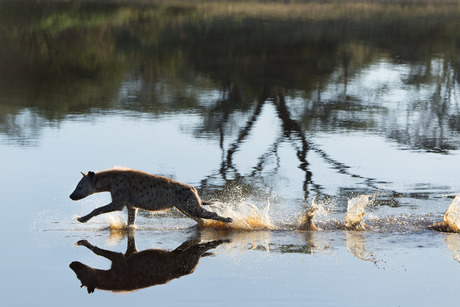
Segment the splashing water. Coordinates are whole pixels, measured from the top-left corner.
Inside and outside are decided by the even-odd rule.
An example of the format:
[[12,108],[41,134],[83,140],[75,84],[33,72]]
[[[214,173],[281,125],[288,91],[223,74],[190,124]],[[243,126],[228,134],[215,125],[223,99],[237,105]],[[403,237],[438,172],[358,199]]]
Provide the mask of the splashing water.
[[[341,225],[341,223],[336,221],[329,221],[329,223],[319,223],[329,229],[331,223],[335,225],[335,228],[341,229],[345,228],[351,230],[366,230],[366,225],[362,222],[365,212],[365,207],[371,203],[372,195],[362,195],[348,200],[348,204],[347,211],[345,215],[345,225]],[[329,214],[329,210],[327,208],[328,203],[324,201],[317,201],[315,196],[309,209],[304,213],[299,216],[297,224],[298,224],[297,230],[322,230],[313,221],[316,216],[324,215],[324,216]]]
[[318,202],[315,196],[312,201],[311,205],[308,211],[304,213],[303,213],[299,216],[297,224],[299,225],[298,228],[300,230],[315,230],[317,231],[322,230],[316,226],[313,221],[315,216],[326,215],[328,212],[325,206],[325,202]]
[[[247,231],[258,230],[319,230],[330,231],[350,229],[355,230],[368,230],[382,232],[417,231],[423,229],[431,229],[443,231],[460,232],[460,227],[460,193],[454,199],[443,216],[428,214],[416,215],[410,214],[379,216],[365,213],[365,207],[373,203],[377,196],[362,195],[349,200],[344,222],[342,213],[339,217],[333,209],[335,203],[329,198],[314,198],[310,207],[301,214],[295,211],[299,209],[298,204],[292,204],[288,207],[278,206],[273,207],[268,199],[253,199],[249,201],[242,199],[237,199],[225,203],[217,201],[206,207],[222,216],[227,216],[233,218],[233,222],[228,224],[211,220],[204,220],[202,225],[198,225],[203,229]],[[183,230],[195,226],[194,221],[188,218],[178,211],[174,210],[138,214],[135,226],[126,226],[126,211],[107,214],[102,215],[84,224],[77,222],[75,214],[71,217],[59,211],[48,211],[40,211],[32,226],[33,230],[44,231],[54,230],[59,231],[110,231],[110,236],[115,241],[119,240],[132,230],[144,231],[157,230]],[[87,208],[81,211],[86,212],[98,206],[101,201],[96,203],[92,202],[84,203]],[[366,214],[366,225],[361,221]],[[443,218],[441,223],[433,224]]]
[[106,215],[106,219],[109,224],[109,227],[108,227],[111,231],[114,230],[114,231],[119,230],[124,230],[129,229],[129,227],[123,218],[120,214],[108,214],[110,215]]
[[460,194],[458,194],[451,203],[446,211],[444,215],[444,221],[448,226],[451,231],[455,232],[459,232],[460,230]]
[[433,229],[443,231],[457,232],[456,233],[460,232],[460,194],[458,194],[450,204],[443,217],[443,222],[439,223],[433,225]]
[[216,202],[208,206],[211,210],[216,212],[222,216],[230,216],[234,221],[230,223],[225,223],[213,220],[204,220],[201,227],[206,228],[236,230],[274,230],[278,228],[271,222],[269,214],[270,204],[267,204],[265,208],[261,209],[253,204],[244,201],[230,206],[227,204]]
[[346,227],[351,229],[358,230],[364,230],[367,226],[361,221],[365,213],[365,208],[370,202],[371,195],[362,195],[357,197],[356,197],[349,200],[348,203],[347,211],[345,215]]
[[111,214],[107,215],[106,220],[109,224],[107,228],[110,232],[108,245],[115,246],[119,244],[129,233],[136,229],[136,227],[127,225],[126,220],[120,215],[122,214]]

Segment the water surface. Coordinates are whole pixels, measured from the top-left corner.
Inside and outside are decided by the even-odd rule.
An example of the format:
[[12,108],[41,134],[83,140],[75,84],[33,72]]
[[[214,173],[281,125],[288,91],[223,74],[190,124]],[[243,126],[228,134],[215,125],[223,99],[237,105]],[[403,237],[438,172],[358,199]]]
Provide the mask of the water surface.
[[[0,284],[4,306],[63,306],[109,304],[216,305],[321,305],[328,306],[453,304],[457,301],[460,263],[458,234],[435,232],[428,227],[439,220],[454,196],[460,192],[460,116],[459,1],[403,1],[300,1],[264,2],[214,1],[140,2],[104,1],[63,2],[7,1],[0,2],[0,151],[2,175],[0,181],[4,239]],[[195,186],[203,197],[220,201],[213,209],[260,222],[238,230],[198,229],[192,221],[174,211],[153,214],[140,213],[135,231],[128,236],[121,226],[126,220],[126,212],[103,215],[81,225],[75,218],[111,201],[109,195],[99,194],[74,203],[68,198],[83,172],[103,170],[121,165],[172,178]],[[135,240],[138,251],[153,254],[175,251],[178,247],[219,241],[210,251],[214,256],[202,256],[194,271],[163,284],[118,294],[98,289],[89,295],[69,266],[74,260],[94,268],[108,270],[112,262],[75,243],[83,240],[106,251],[126,252],[129,237]],[[363,194],[376,196],[374,204],[367,207],[364,219],[370,229],[360,232],[343,230],[348,199]],[[321,232],[298,231],[298,217],[308,209],[314,197],[324,201],[323,210],[314,218]]]

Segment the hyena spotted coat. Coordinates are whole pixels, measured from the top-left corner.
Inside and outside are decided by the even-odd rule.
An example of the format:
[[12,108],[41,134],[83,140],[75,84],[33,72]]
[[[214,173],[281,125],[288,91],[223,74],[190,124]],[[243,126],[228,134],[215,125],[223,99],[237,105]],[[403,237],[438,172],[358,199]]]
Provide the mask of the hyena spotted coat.
[[113,169],[94,173],[91,171],[83,175],[75,190],[69,197],[73,200],[79,200],[95,193],[104,192],[111,192],[112,201],[110,204],[97,208],[87,215],[78,218],[78,221],[84,223],[96,216],[105,213],[116,211],[120,211],[126,207],[128,211],[128,225],[133,225],[135,221],[135,217],[138,209],[153,211],[163,210],[174,207],[198,222],[201,223],[203,219],[211,219],[229,223],[233,219],[222,217],[213,212],[207,211],[201,206],[202,202],[198,194],[196,189],[192,186],[164,177],[128,169]]

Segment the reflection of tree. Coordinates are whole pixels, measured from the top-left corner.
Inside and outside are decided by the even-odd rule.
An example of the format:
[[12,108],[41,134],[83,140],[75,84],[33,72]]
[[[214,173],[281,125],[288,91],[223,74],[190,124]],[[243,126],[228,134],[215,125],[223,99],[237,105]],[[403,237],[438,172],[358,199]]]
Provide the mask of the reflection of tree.
[[398,143],[410,146],[410,148],[426,150],[431,152],[446,153],[450,150],[455,150],[459,147],[457,134],[460,132],[460,122],[458,114],[460,101],[458,98],[459,83],[455,76],[457,74],[455,65],[451,60],[434,58],[429,60],[425,64],[415,65],[412,68],[408,77],[403,81],[407,84],[427,91],[427,96],[410,101],[406,113],[406,121],[390,130],[388,137],[397,141]]
[[[268,162],[272,158],[279,163],[278,152],[281,144],[288,143],[294,148],[299,167],[304,173],[303,188],[305,200],[309,197],[310,189],[314,190],[316,194],[323,194],[321,185],[315,184],[312,178],[313,175],[309,168],[309,163],[307,157],[308,152],[313,151],[317,153],[324,161],[330,165],[340,173],[351,177],[361,179],[364,184],[371,190],[377,189],[375,179],[365,177],[350,172],[348,166],[340,162],[333,159],[316,145],[307,139],[304,129],[300,123],[293,119],[286,101],[286,95],[282,92],[276,92],[273,94],[269,89],[264,88],[261,93],[251,114],[246,121],[241,127],[234,141],[224,149],[224,139],[228,137],[225,133],[226,120],[221,121],[219,126],[213,128],[218,130],[220,134],[220,145],[223,153],[221,166],[219,171],[221,178],[226,184],[235,185],[244,185],[244,182],[254,182],[253,178],[263,178],[265,173],[265,168],[268,167]],[[277,117],[281,123],[281,132],[279,136],[275,137],[273,142],[264,153],[260,155],[256,165],[252,166],[252,172],[245,176],[241,174],[234,162],[234,155],[239,152],[242,145],[247,139],[257,122],[260,118],[264,105],[270,103],[275,107]],[[212,181],[217,179],[214,174],[202,181],[202,187],[210,187]],[[221,116],[221,118],[228,118],[228,116]]]
[[[452,41],[458,40],[458,26],[457,7],[445,11],[445,2],[434,8],[420,3],[405,3],[405,7],[413,5],[418,10],[402,9],[396,4],[383,6],[373,2],[369,4],[370,10],[352,14],[355,3],[351,1],[339,11],[308,2],[296,4],[296,12],[289,6],[278,5],[270,14],[270,22],[258,14],[258,9],[270,9],[270,3],[237,3],[244,15],[236,17],[226,11],[227,5],[203,8],[197,1],[184,6],[150,5],[47,3],[2,3],[0,14],[0,44],[0,91],[14,94],[14,99],[7,102],[11,108],[0,108],[0,128],[4,134],[19,134],[9,118],[26,110],[36,110],[32,114],[43,120],[58,121],[73,113],[86,114],[108,109],[129,110],[154,114],[197,111],[206,119],[196,133],[207,132],[228,140],[227,123],[240,121],[242,115],[252,112],[246,126],[241,129],[236,139],[226,151],[222,167],[224,180],[231,172],[238,176],[233,161],[234,155],[253,127],[264,105],[269,101],[276,109],[284,132],[264,156],[268,157],[276,155],[282,142],[288,142],[295,147],[297,159],[305,173],[305,185],[314,185],[308,170],[307,152],[313,150],[341,173],[347,174],[348,168],[329,157],[303,136],[306,131],[328,131],[332,129],[357,130],[371,129],[412,148],[444,153],[457,148],[460,123],[458,112],[459,69],[458,48]],[[374,62],[406,63],[410,70],[401,88],[415,95],[429,89],[432,96],[415,98],[403,103],[408,119],[404,122],[387,122],[393,107],[374,101],[366,101],[361,93],[356,94],[349,91],[353,78]],[[199,95],[201,88],[210,88],[221,93],[220,100],[203,102]],[[305,105],[302,114],[295,114],[288,108],[292,94],[300,97]],[[392,111],[399,116],[393,120],[401,120],[400,108]],[[330,94],[332,87],[340,87],[339,92]],[[262,157],[255,170],[263,168]],[[286,19],[286,9],[293,15]],[[324,15],[314,15],[318,8]]]
[[38,135],[40,132],[42,127],[46,124],[46,120],[38,116],[34,116],[33,112],[27,109],[23,109],[20,113],[12,113],[0,114],[0,133],[7,135],[9,140],[15,143],[20,144],[24,146],[31,146],[35,145],[34,140],[38,139]]
[[[220,171],[224,179],[226,179],[227,175],[230,171],[235,171],[235,177],[241,177],[234,165],[233,160],[233,156],[238,150],[242,143],[248,136],[251,130],[255,124],[261,113],[263,106],[267,99],[267,95],[264,90],[260,98],[259,98],[255,107],[252,115],[248,120],[245,126],[241,129],[235,142],[232,143],[227,151],[225,160],[222,163],[221,169]],[[224,128],[220,127],[220,131],[222,132]],[[221,139],[225,138],[221,134]],[[224,124],[225,122],[221,123]]]

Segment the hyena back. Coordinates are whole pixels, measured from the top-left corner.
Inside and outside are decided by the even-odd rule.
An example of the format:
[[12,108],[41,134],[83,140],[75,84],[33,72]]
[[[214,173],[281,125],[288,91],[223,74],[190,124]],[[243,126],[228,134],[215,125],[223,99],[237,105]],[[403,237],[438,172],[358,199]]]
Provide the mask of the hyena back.
[[91,172],[84,174],[73,193],[69,196],[73,200],[78,200],[86,197],[92,194],[102,192],[110,192],[112,197],[112,202],[108,205],[97,208],[87,215],[77,219],[81,222],[86,222],[93,217],[101,214],[116,211],[120,211],[126,206],[128,211],[128,225],[133,225],[135,220],[137,209],[152,211],[162,210],[174,207],[190,217],[200,223],[202,219],[211,219],[229,223],[233,219],[222,217],[215,213],[206,210],[201,206],[202,202],[196,190],[193,186],[178,182],[169,178],[149,174],[134,170],[123,170],[114,169],[95,173]]

